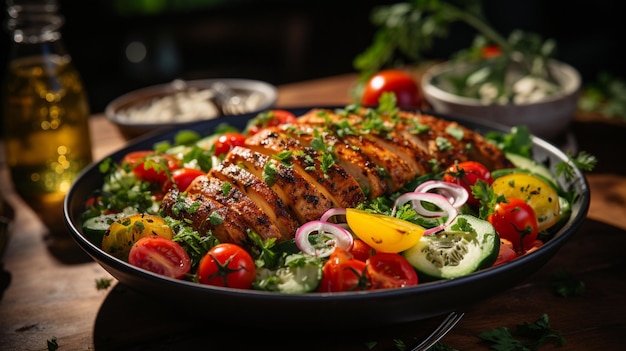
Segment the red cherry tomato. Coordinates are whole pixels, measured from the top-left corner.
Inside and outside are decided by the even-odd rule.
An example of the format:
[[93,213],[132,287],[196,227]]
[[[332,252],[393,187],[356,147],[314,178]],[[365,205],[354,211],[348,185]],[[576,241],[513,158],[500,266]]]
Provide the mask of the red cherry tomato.
[[365,262],[369,257],[375,254],[375,250],[362,240],[360,239],[355,239],[352,247],[350,251],[354,258],[361,261]]
[[411,75],[404,71],[393,69],[389,69],[378,72],[369,79],[365,85],[361,99],[361,104],[365,105],[374,106],[378,105],[379,99],[383,92],[392,92],[396,95],[397,105],[401,107],[420,107],[422,103],[422,99],[421,92],[416,82]]
[[507,202],[500,202],[496,204],[493,213],[489,215],[488,220],[494,227],[501,238],[509,240],[513,245],[514,250],[519,254],[523,253],[533,247],[538,234],[536,214],[533,209],[526,201],[516,198],[507,198]]
[[163,187],[163,191],[166,192],[172,189],[175,183],[177,189],[181,191],[185,191],[193,181],[199,176],[207,174],[204,171],[192,168],[180,168],[173,171],[171,175],[172,177],[172,181],[167,180]]
[[278,109],[273,109],[259,114],[253,119],[249,122],[246,131],[247,135],[254,135],[260,130],[266,127],[281,125],[281,124],[294,123],[298,118],[291,112],[286,110]]
[[188,255],[181,245],[171,240],[160,236],[155,235],[151,236],[143,237],[133,244],[129,253],[128,262],[132,265],[159,274],[169,277],[179,279],[189,272],[191,267],[191,262]]
[[459,184],[467,190],[469,194],[468,204],[475,206],[480,206],[480,201],[472,195],[471,186],[475,185],[478,180],[481,180],[485,182],[489,185],[493,184],[493,179],[491,173],[487,167],[481,163],[474,161],[465,161],[449,166],[442,179],[447,182]]
[[318,292],[332,292],[349,291],[366,290],[370,285],[369,280],[366,274],[366,263],[356,259],[346,250],[336,247],[323,267],[323,274],[322,279],[318,288]]
[[246,250],[236,244],[226,243],[222,243],[211,248],[207,254],[200,260],[197,274],[198,280],[201,284],[243,289],[250,289],[256,277],[256,268],[254,260]]
[[372,283],[371,289],[380,289],[397,288],[416,285],[418,284],[418,276],[415,270],[412,266],[402,255],[395,253],[377,253],[366,260],[367,267],[367,271]]
[[499,46],[493,45],[489,45],[484,47],[483,47],[481,51],[481,56],[486,59],[494,58],[500,56],[501,54],[501,49]]
[[179,160],[172,155],[162,154],[158,154],[150,150],[146,150],[142,151],[136,151],[128,153],[122,160],[122,162],[131,166],[133,172],[138,178],[151,183],[162,185],[167,181],[169,172],[179,167]]
[[246,138],[243,134],[235,132],[228,132],[218,137],[215,143],[215,155],[218,156],[224,155],[230,151],[230,150],[236,146],[243,146],[245,142]]
[[492,266],[496,266],[501,264],[512,260],[518,256],[514,249],[512,242],[506,239],[500,238],[500,247],[498,256],[496,260]]

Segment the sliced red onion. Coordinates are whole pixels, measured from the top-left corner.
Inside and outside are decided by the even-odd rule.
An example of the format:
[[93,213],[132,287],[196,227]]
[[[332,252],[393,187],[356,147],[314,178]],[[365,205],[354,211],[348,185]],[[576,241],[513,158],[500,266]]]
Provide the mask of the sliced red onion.
[[[318,220],[320,221],[311,221],[304,224],[297,229],[295,236],[295,243],[302,252],[309,255],[320,257],[327,257],[332,253],[335,247],[340,247],[346,250],[351,250],[355,239],[349,231],[338,225],[324,221]],[[319,233],[323,233],[334,237],[327,241],[327,245],[323,247],[316,247],[310,243],[309,236],[312,234]]]
[[341,215],[346,216],[346,209],[344,208],[332,208],[328,210],[321,216],[320,221],[327,222],[330,217]]
[[[392,212],[392,216],[395,215],[397,206],[405,203],[411,201],[417,213],[423,216],[430,217],[442,217],[448,215],[445,223],[439,226],[429,229],[424,232],[424,235],[430,235],[439,231],[450,224],[455,219],[458,214],[458,210],[451,204],[447,198],[439,194],[426,192],[411,192],[400,195],[396,200]],[[441,209],[441,211],[433,211],[425,209],[421,204],[422,201],[431,203]],[[414,206],[417,202],[420,206]]]
[[[458,184],[437,180],[430,180],[418,185],[414,192],[429,192],[433,190],[437,193],[447,198],[450,203],[456,208],[458,208],[465,204],[469,198],[469,194],[467,190],[462,186]],[[422,205],[414,203],[414,207]]]

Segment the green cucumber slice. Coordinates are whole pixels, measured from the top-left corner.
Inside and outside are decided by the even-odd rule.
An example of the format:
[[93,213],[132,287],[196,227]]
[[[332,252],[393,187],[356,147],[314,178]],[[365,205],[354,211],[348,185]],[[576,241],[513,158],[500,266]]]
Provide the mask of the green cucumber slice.
[[461,214],[442,232],[424,237],[415,245],[402,253],[405,257],[417,271],[421,278],[428,280],[448,279],[460,277],[491,266],[495,261],[499,253],[500,243],[499,237],[490,223],[470,215]]
[[124,211],[119,213],[109,214],[105,214],[87,219],[83,224],[83,233],[86,238],[95,245],[99,247],[102,243],[102,238],[105,232],[109,227],[112,223],[123,217],[127,215]]

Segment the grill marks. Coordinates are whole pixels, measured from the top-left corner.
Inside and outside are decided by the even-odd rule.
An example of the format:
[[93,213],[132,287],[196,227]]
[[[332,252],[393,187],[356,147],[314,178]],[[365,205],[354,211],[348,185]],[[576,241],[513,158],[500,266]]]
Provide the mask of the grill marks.
[[[393,118],[369,115],[366,109],[357,114],[337,114],[330,110],[313,109],[299,119],[298,123],[267,128],[248,138],[244,147],[234,147],[222,162],[205,176],[197,178],[186,193],[171,192],[165,198],[161,207],[172,216],[177,202],[183,200],[185,207],[199,201],[200,207],[193,213],[177,214],[191,221],[193,227],[201,232],[211,230],[220,241],[244,244],[248,241],[246,230],[251,228],[263,238],[291,239],[300,223],[318,219],[329,209],[335,207],[354,207],[366,200],[394,192],[418,176],[443,169],[456,161],[474,159],[493,169],[510,166],[502,152],[484,140],[482,136],[456,123],[425,115],[401,112]],[[221,218],[222,222],[211,221],[210,218]]]

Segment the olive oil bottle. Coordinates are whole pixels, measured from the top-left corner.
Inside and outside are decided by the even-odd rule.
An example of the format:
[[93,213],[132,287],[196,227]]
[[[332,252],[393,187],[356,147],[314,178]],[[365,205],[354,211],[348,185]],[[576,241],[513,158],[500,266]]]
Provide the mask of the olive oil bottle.
[[17,3],[8,7],[9,18],[7,24],[13,39],[2,95],[2,126],[7,165],[9,169],[14,189],[39,216],[52,234],[67,232],[62,208],[65,196],[76,177],[92,160],[91,143],[88,121],[90,110],[87,97],[80,76],[63,44],[60,31],[64,18],[58,13],[56,3],[48,1]]

